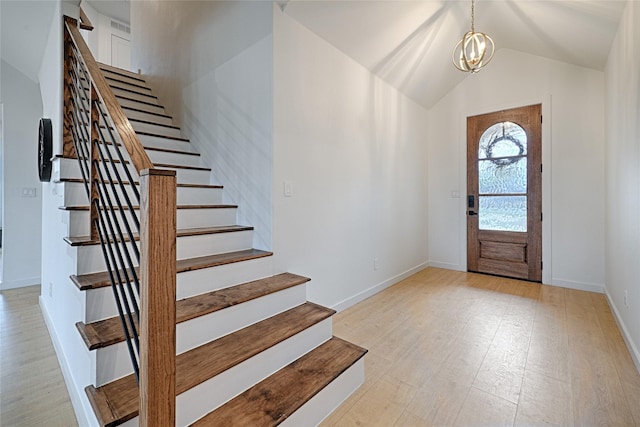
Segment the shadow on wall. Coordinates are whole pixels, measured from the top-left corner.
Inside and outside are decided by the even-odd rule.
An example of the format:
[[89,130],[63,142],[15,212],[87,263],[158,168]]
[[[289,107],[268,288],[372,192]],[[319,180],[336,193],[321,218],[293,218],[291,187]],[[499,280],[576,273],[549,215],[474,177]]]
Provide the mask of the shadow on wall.
[[272,191],[272,120],[273,116],[272,91],[272,37],[268,36],[251,46],[184,89],[182,94],[183,128],[202,155],[204,161],[212,166],[214,178],[225,187],[224,192],[225,202],[239,205],[238,222],[255,227],[254,244],[256,248],[270,250],[272,245],[271,219]]

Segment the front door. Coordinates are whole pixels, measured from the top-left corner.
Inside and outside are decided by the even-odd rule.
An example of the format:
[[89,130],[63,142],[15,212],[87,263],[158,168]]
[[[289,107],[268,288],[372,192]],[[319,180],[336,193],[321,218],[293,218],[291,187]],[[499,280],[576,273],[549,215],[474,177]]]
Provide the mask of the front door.
[[468,270],[534,281],[542,281],[542,249],[541,177],[542,173],[541,154],[541,104],[508,110],[475,116],[467,118],[467,182],[468,186],[467,207]]

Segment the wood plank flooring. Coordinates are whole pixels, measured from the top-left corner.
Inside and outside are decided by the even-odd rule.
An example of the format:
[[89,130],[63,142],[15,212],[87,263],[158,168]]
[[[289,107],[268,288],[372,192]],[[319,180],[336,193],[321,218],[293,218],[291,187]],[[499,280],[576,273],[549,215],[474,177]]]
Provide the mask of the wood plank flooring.
[[[472,425],[571,425],[590,426],[611,425],[640,426],[640,379],[603,295],[493,277],[429,268],[345,311],[334,316],[334,334],[367,348],[365,384],[324,422],[323,426],[377,425],[385,426]],[[74,426],[76,422],[37,301],[39,286],[0,293],[0,327],[2,332],[0,394],[0,425],[35,425]]]
[[43,319],[38,301],[41,286],[32,286],[26,288],[0,291],[0,426],[41,426],[64,427],[77,425],[76,419],[54,350]]
[[322,426],[539,426],[543,425],[616,426],[640,426],[640,375],[634,366],[604,295],[572,290],[489,276],[429,268],[333,317],[334,334],[370,349],[365,359],[366,373],[365,384],[324,421]]

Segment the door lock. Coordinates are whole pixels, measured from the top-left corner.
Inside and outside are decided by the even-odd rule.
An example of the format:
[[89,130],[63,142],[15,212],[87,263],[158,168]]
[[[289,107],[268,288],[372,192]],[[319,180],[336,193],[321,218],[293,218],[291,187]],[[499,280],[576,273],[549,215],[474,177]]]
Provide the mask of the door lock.
[[469,211],[468,214],[470,216],[478,215],[477,212],[473,211]]

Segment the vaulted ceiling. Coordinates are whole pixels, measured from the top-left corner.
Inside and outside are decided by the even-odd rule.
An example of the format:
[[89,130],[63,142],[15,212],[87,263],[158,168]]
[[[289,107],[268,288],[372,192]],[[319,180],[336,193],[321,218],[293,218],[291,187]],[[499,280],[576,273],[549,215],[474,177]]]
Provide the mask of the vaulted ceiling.
[[[435,0],[372,0],[350,1],[318,0],[284,0],[281,4],[286,13],[377,75],[428,109],[456,85],[469,75],[453,68],[451,57],[453,47],[470,26],[471,1]],[[494,39],[497,50],[507,48],[604,71],[610,47],[626,2],[621,0],[477,0],[475,8],[476,30],[487,33]]]
[[[429,108],[456,85],[470,75],[456,70],[451,63],[452,48],[470,27],[470,0],[277,0],[286,13],[384,80],[424,106]],[[604,69],[608,55],[626,0],[476,0],[476,29],[492,36],[495,41],[497,50],[507,48],[600,70]],[[1,57],[35,81],[49,28],[51,1],[0,0],[1,36]],[[123,20],[128,16],[129,0],[90,0],[91,4],[103,13]],[[64,0],[77,5],[80,0]]]

